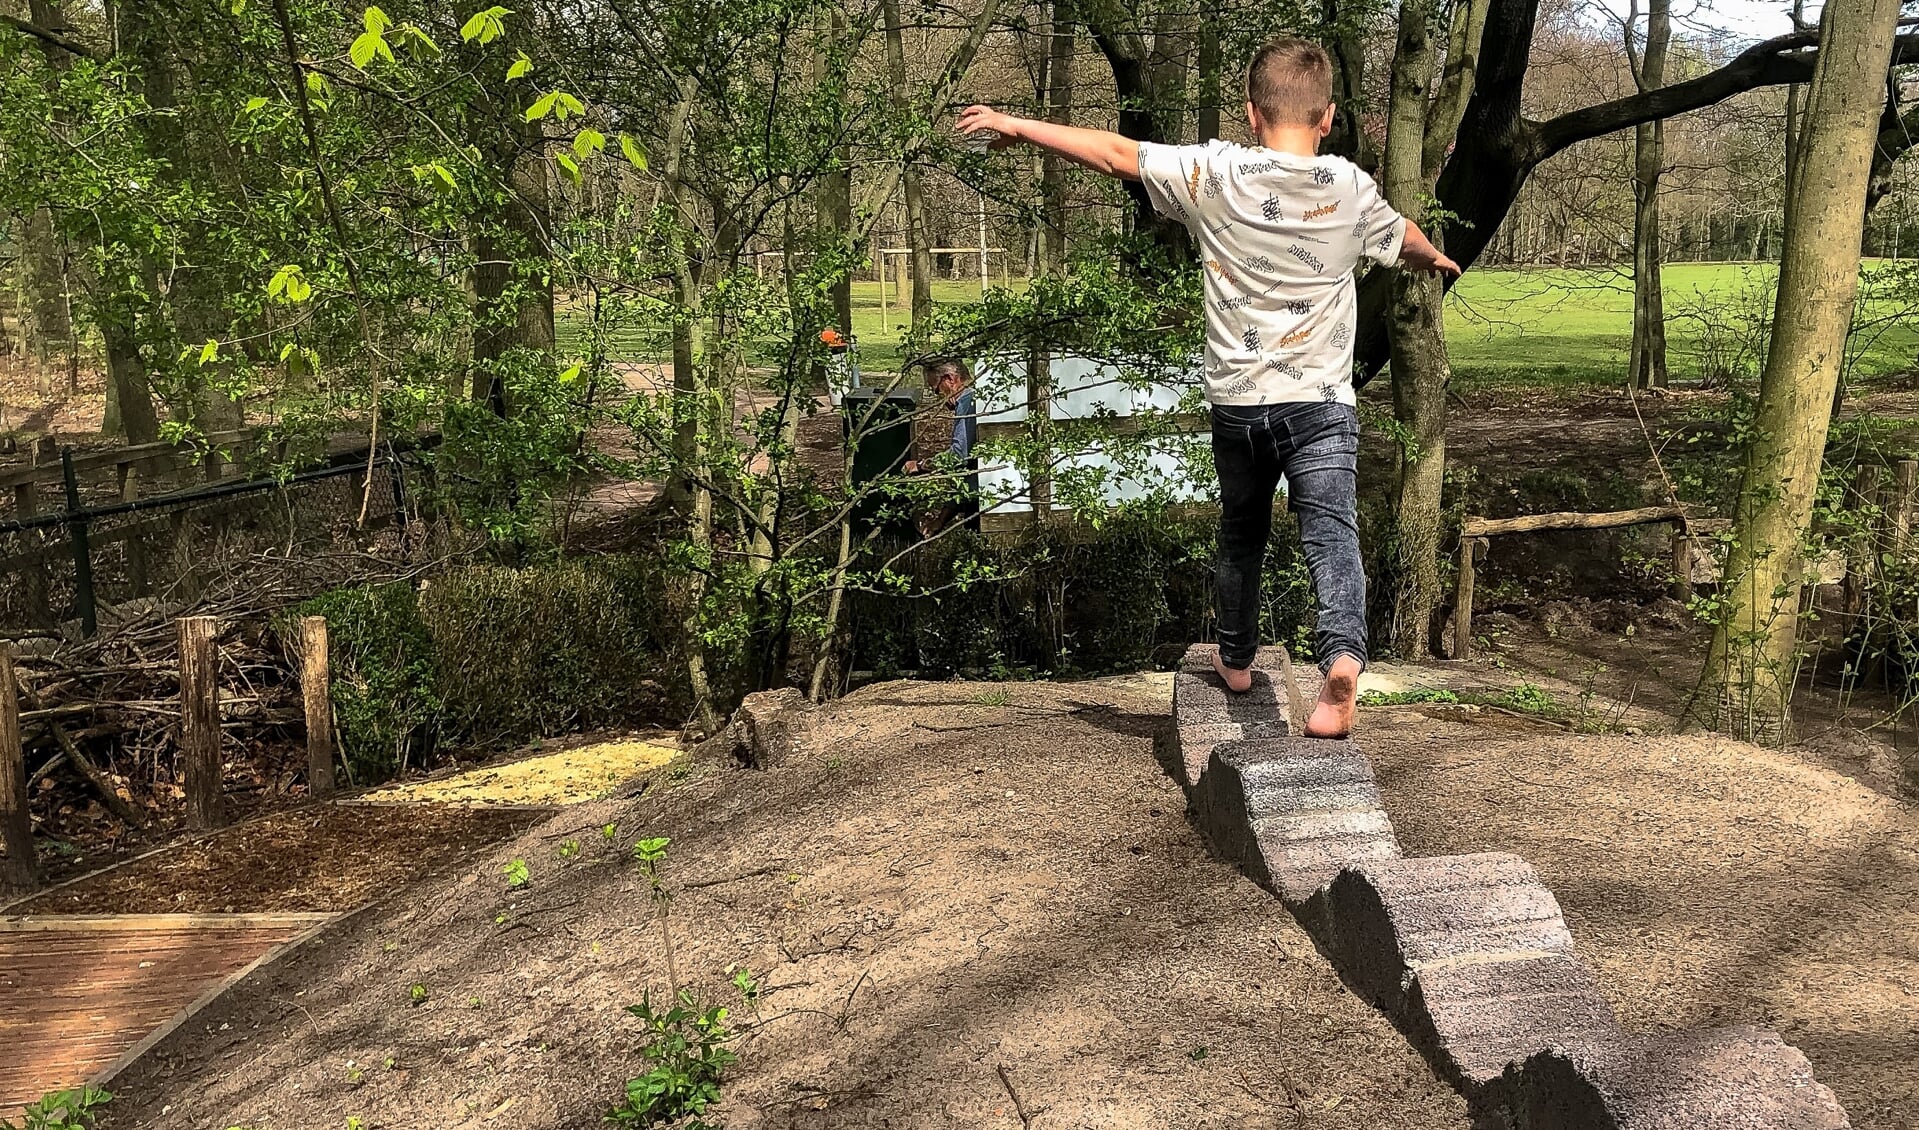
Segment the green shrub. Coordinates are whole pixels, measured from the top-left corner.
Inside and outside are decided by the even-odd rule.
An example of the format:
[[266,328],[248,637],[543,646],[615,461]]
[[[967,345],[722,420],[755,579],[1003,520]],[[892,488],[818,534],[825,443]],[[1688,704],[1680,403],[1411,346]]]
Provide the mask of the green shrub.
[[[931,675],[960,671],[1002,673],[1016,669],[1063,673],[1094,673],[1144,669],[1165,653],[1213,635],[1214,558],[1218,528],[1212,519],[1121,513],[1097,528],[1056,522],[1009,538],[951,536],[912,555],[899,570],[909,581],[900,592],[856,592],[848,606],[854,666],[884,676],[912,670]],[[1265,560],[1265,639],[1285,642],[1308,659],[1314,605],[1294,526],[1281,523]],[[961,587],[959,577],[977,578]]]
[[336,735],[350,778],[361,785],[384,780],[430,753],[437,737],[440,712],[433,644],[421,619],[417,594],[406,581],[333,590],[297,605],[278,628],[289,654],[297,654],[298,617],[317,615],[327,619]]
[[640,686],[656,662],[633,602],[644,587],[636,575],[600,565],[564,562],[521,569],[470,565],[433,580],[420,595],[420,615],[433,642],[443,731],[475,743],[511,743],[581,728],[598,728],[634,719],[646,703]]
[[619,555],[516,569],[487,565],[458,567],[430,581],[418,592],[405,582],[332,590],[297,606],[276,625],[288,655],[297,654],[299,616],[322,615],[329,623],[333,694],[340,747],[353,782],[378,783],[423,760],[439,743],[513,743],[572,730],[679,717],[683,712],[684,666],[668,615],[663,567],[657,559]]

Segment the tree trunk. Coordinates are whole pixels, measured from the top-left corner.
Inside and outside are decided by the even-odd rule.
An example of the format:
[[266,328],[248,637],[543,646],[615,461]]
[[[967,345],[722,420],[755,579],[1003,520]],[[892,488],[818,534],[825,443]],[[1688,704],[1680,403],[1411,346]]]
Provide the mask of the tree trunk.
[[[925,218],[924,194],[918,167],[910,156],[901,177],[905,207],[906,236],[911,258],[911,329],[922,332],[929,323],[933,311],[932,280],[933,265]],[[881,0],[885,29],[885,54],[895,113],[910,113],[913,102],[904,56],[903,29],[899,0]]]
[[513,350],[523,348],[552,354],[556,339],[552,273],[538,264],[549,256],[550,192],[538,124],[525,124],[498,149],[498,160],[511,193],[496,220],[498,232],[484,230],[475,237],[474,289],[476,299],[472,396],[503,417],[510,413],[511,405],[500,362]]
[[[1635,129],[1634,212],[1634,316],[1630,360],[1631,381],[1639,388],[1666,388],[1668,380],[1661,269],[1659,189],[1663,156],[1663,121],[1642,124]],[[1649,0],[1645,46],[1633,76],[1642,93],[1663,87],[1670,32],[1670,0]],[[1630,50],[1635,27],[1628,21],[1627,42]]]
[[27,215],[21,242],[27,303],[20,312],[27,329],[26,338],[37,361],[43,369],[52,363],[55,353],[72,347],[63,257],[48,208],[38,208]]
[[1333,92],[1336,109],[1334,127],[1324,144],[1324,151],[1346,157],[1370,173],[1377,172],[1377,157],[1370,138],[1362,127],[1361,112],[1364,108],[1364,46],[1354,13],[1342,9],[1341,0],[1325,0],[1324,13],[1330,33],[1324,44],[1333,64]]
[[[1431,622],[1442,598],[1438,567],[1449,367],[1443,331],[1444,286],[1438,278],[1395,271],[1391,280],[1392,302],[1388,321],[1395,413],[1412,447],[1401,450],[1396,496],[1390,643],[1394,653],[1414,661],[1425,657],[1432,650]],[[1398,37],[1392,69],[1382,188],[1390,205],[1414,222],[1425,220],[1427,123],[1436,52],[1431,33],[1435,11],[1432,0],[1407,0],[1401,5]]]
[[1211,19],[1202,19],[1198,34],[1198,67],[1199,99],[1196,140],[1202,144],[1219,138],[1223,101],[1221,74],[1222,63],[1218,21]]
[[1785,237],[1772,334],[1734,516],[1734,540],[1728,558],[1722,611],[1691,715],[1748,741],[1790,741],[1790,701],[1799,659],[1797,628],[1803,569],[1802,539],[1807,536],[1858,279],[1866,187],[1899,0],[1830,0],[1822,14],[1822,45],[1807,94],[1793,194],[1786,202]]
[[[852,152],[849,146],[840,150],[840,167],[827,173],[820,180],[821,199],[819,212],[823,228],[831,240],[842,243],[850,241],[852,222]],[[831,292],[837,328],[849,337],[853,334],[851,289],[853,272],[846,270],[833,282]],[[834,9],[830,22],[832,36],[836,39],[843,38],[848,28],[844,10]]]
[[134,314],[125,302],[108,299],[105,310],[97,312],[97,320],[103,337],[109,378],[108,412],[103,422],[103,431],[109,434],[123,434],[130,446],[158,441],[159,424],[146,368],[134,335]]

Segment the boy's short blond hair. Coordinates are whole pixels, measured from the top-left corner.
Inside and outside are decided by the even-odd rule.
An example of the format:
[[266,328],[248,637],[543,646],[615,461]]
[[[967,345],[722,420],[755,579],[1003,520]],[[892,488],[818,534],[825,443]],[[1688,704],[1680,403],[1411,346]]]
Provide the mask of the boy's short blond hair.
[[1295,37],[1280,37],[1267,41],[1256,53],[1248,69],[1247,97],[1268,125],[1318,126],[1332,100],[1332,69],[1329,57],[1320,45]]

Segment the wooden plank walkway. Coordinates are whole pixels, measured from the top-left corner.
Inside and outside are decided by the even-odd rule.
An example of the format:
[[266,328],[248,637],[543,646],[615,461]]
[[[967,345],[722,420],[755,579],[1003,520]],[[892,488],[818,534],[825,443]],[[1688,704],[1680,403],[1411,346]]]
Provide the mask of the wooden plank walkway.
[[195,1011],[251,967],[334,916],[323,914],[241,914],[233,915],[139,915],[0,918],[0,1070],[0,1117],[9,1117],[45,1093],[98,1079]]

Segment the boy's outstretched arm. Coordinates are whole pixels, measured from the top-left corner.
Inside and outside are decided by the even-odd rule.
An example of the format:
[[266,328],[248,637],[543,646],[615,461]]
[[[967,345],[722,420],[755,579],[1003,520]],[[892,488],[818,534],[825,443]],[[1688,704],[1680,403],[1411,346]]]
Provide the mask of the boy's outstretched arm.
[[1138,164],[1139,142],[1114,133],[1017,117],[976,104],[961,112],[956,126],[962,135],[969,136],[989,130],[1000,135],[993,143],[993,148],[1004,148],[1016,142],[1024,142],[1049,151],[1099,173],[1125,180],[1140,180]]
[[1414,222],[1408,219],[1401,249],[1401,266],[1405,269],[1419,273],[1435,271],[1452,278],[1458,278],[1462,273],[1462,268],[1453,260],[1440,251]]

